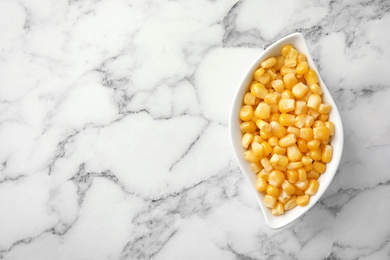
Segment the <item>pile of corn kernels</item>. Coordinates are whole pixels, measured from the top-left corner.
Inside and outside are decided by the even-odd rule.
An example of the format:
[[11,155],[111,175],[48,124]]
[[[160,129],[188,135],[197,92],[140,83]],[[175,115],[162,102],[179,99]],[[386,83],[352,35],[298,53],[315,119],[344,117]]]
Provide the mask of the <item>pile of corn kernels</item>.
[[258,191],[265,193],[264,200],[265,206],[271,209],[272,214],[276,216],[281,215],[297,206],[305,206],[309,203],[310,197],[318,192],[319,186],[318,178],[326,171],[326,165],[332,158],[333,149],[329,141],[335,130],[334,124],[328,120],[331,109],[331,105],[322,101],[322,92],[316,72],[309,68],[305,54],[300,53],[291,45],[285,45],[281,50],[281,55],[276,57],[270,57],[263,61],[258,69],[254,72],[253,79],[249,87],[249,91],[245,93],[239,115],[241,120],[242,144],[246,150],[244,154],[246,160],[250,163],[250,167],[257,176],[256,186]]

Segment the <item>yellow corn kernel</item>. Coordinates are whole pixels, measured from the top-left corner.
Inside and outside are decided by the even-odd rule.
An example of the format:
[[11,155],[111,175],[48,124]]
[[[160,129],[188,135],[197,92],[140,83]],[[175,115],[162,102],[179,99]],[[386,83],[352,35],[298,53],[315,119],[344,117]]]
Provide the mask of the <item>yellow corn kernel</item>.
[[322,105],[321,103],[318,109],[318,112],[321,114],[329,114],[331,110],[331,108],[332,108],[330,104],[326,103],[322,103]]
[[306,115],[305,120],[304,126],[309,127],[311,127],[313,125],[314,121],[314,117],[310,115]]
[[257,173],[263,169],[263,168],[260,163],[250,163],[250,167],[253,172],[256,173]]
[[289,134],[293,134],[297,137],[299,137],[300,133],[300,129],[296,127],[292,126],[289,126],[287,129],[287,133]]
[[309,184],[309,183],[308,179],[307,179],[303,181],[299,181],[299,180],[295,183],[295,187],[303,191],[306,190]]
[[287,169],[290,170],[296,170],[303,167],[303,166],[302,162],[298,161],[299,162],[289,162],[287,166]]
[[301,160],[304,166],[311,164],[313,161],[309,156],[303,156]]
[[309,195],[303,195],[301,196],[297,196],[296,200],[296,204],[299,206],[304,206],[308,205],[310,199]]
[[281,171],[284,172],[288,169],[287,168],[282,166],[276,165],[274,166],[273,166],[275,170]]
[[268,139],[268,143],[269,143],[271,147],[277,146],[279,143],[279,139],[277,137],[273,136]]
[[292,45],[288,44],[289,45],[284,45],[281,49],[281,53],[283,57],[286,57],[289,53],[292,48],[294,48]]
[[316,150],[318,149],[320,145],[320,141],[318,140],[311,140],[307,142],[307,148],[311,151]]
[[273,154],[284,155],[286,154],[286,150],[288,149],[284,148],[283,148],[277,145],[275,146],[274,147],[272,153]]
[[[308,163],[310,164],[304,165],[304,170],[305,168],[306,172],[308,172],[312,170],[312,163]],[[309,158],[312,160],[310,156]]]
[[302,61],[298,63],[296,69],[296,73],[300,75],[303,75],[308,72],[309,69],[308,64],[306,61]]
[[295,68],[297,64],[296,60],[295,59],[287,58],[286,58],[284,62],[284,65],[287,67]]
[[241,120],[246,121],[250,121],[254,114],[253,109],[254,108],[250,105],[245,105],[241,107],[239,115]]
[[328,140],[330,136],[330,132],[328,128],[325,126],[321,126],[313,128],[313,135],[314,139],[324,141]]
[[318,116],[318,120],[320,120],[324,122],[325,123],[329,118],[329,114],[321,114]]
[[307,104],[309,97],[313,94],[308,88],[308,90],[303,97],[299,98],[296,99],[299,101],[305,101]]
[[296,203],[296,196],[294,195],[292,196],[291,196],[290,200],[285,203],[284,206],[284,210],[287,211],[292,209],[295,208],[297,204]]
[[248,148],[249,145],[252,141],[254,137],[251,133],[245,133],[242,138],[242,145],[244,148]]
[[252,143],[255,142],[262,143],[264,140],[261,136],[257,135],[254,135]]
[[323,92],[322,91],[321,87],[317,84],[312,84],[311,86],[310,84],[310,89],[313,93],[318,95],[322,95]]
[[280,70],[280,74],[284,77],[286,75],[292,73],[290,74],[294,74],[296,73],[296,69],[295,68],[291,68],[286,66],[282,66]]
[[301,83],[297,83],[294,87],[293,85],[292,91],[293,95],[297,98],[301,98],[305,95],[308,90],[307,86],[305,84]]
[[287,147],[287,156],[291,163],[292,162],[300,161],[302,157],[302,154],[296,144],[294,144]]
[[295,115],[299,115],[306,114],[307,112],[307,106],[305,101],[296,101],[295,104]]
[[269,92],[267,88],[264,85],[257,82],[255,83],[253,83],[251,89],[251,94],[261,99],[265,99],[264,98],[268,93]]
[[317,150],[313,150],[309,152],[311,153],[309,153],[311,158],[315,161],[317,161],[321,160],[322,155],[321,150],[319,147]]
[[330,161],[331,161],[332,157],[333,150],[332,146],[328,145],[327,146],[326,144],[322,150],[322,156],[321,158],[322,162],[327,163]]
[[259,162],[260,158],[255,155],[252,150],[249,150],[245,152],[244,151],[245,159],[250,162],[255,163]]
[[288,134],[283,137],[279,139],[279,146],[282,147],[287,147],[292,145],[296,143],[296,139],[297,140],[295,135],[293,134]]
[[327,121],[326,123],[325,121],[325,125],[329,130],[329,135],[332,136],[333,136],[335,131],[335,127],[333,123],[331,121]]
[[264,74],[260,76],[258,80],[260,83],[265,85],[266,84],[271,80],[271,77],[269,73],[264,73]]
[[257,175],[258,178],[262,178],[267,181],[268,181],[269,175],[270,173],[268,172],[263,168]]
[[276,79],[272,81],[271,84],[272,88],[276,91],[281,93],[285,88],[283,80],[279,79]]
[[270,173],[272,170],[273,169],[271,164],[270,163],[268,158],[264,157],[260,160],[262,166],[263,166],[265,171]]
[[[286,129],[283,125],[278,122],[274,121],[272,121],[270,122],[271,130],[272,134],[278,138],[285,136],[287,130]],[[279,118],[280,120],[280,115]]]
[[266,193],[267,194],[271,196],[276,197],[278,196],[280,191],[279,188],[270,184],[268,186],[267,184]]
[[284,206],[281,202],[277,202],[276,201],[275,206],[271,211],[272,215],[277,216],[283,215],[284,213]]
[[276,203],[276,197],[272,196],[271,196],[267,194],[267,195],[264,196],[264,205],[269,208],[273,209]]
[[269,69],[268,69],[266,73],[268,73],[270,75],[270,79],[273,80],[275,80],[277,76],[277,75],[274,70],[273,68]]
[[311,179],[310,178],[308,187],[305,191],[305,194],[308,195],[312,195],[316,194],[319,188],[319,182],[315,179]]
[[270,159],[271,160],[269,160],[272,166],[275,167],[275,164],[276,166],[279,160],[279,155],[277,154],[273,154]]
[[260,159],[263,155],[263,147],[260,143],[256,142],[254,142],[251,144],[251,148],[255,156],[259,157]]
[[296,100],[292,99],[283,98],[279,100],[278,105],[279,111],[283,113],[287,113],[295,110],[295,101]]
[[267,133],[271,132],[271,127],[268,122],[267,122],[263,120],[260,119],[256,121],[256,124],[258,128],[262,131],[266,132]]
[[307,59],[305,55],[306,54],[300,53],[299,53],[297,57],[297,60],[298,62],[307,61]]
[[241,123],[240,128],[243,133],[252,133],[256,131],[256,125],[251,121],[248,121]]
[[276,64],[277,62],[276,58],[275,57],[271,57],[267,59],[262,62],[260,66],[265,69],[270,68]]
[[277,104],[269,104],[270,108],[271,115],[275,113],[279,112]]
[[287,170],[286,172],[287,180],[291,183],[296,183],[298,179],[298,174],[296,170]]
[[270,106],[264,102],[260,102],[255,111],[255,116],[259,118],[260,119],[268,119],[270,116],[271,111],[270,110]]
[[258,100],[256,97],[249,92],[247,92],[244,97],[244,104],[249,105],[253,105],[257,104]]
[[324,122],[323,122],[320,120],[316,120],[313,125],[313,128],[317,127],[324,126]]
[[306,170],[302,168],[298,168],[300,169],[297,169],[298,175],[298,181],[305,181],[307,178]]
[[282,188],[286,193],[291,195],[292,194],[295,192],[295,186],[287,180],[283,180],[285,181],[282,184]]
[[297,144],[299,149],[302,153],[306,153],[308,151],[306,141],[304,139],[300,139],[300,137],[297,141]]
[[315,110],[319,110],[318,109],[322,101],[320,96],[316,94],[311,94],[308,100],[307,105],[308,108],[311,108]]
[[256,70],[255,71],[253,76],[256,81],[259,81],[259,78],[265,73],[265,69],[264,68],[260,68]]
[[312,170],[311,169],[307,175],[307,179],[311,180],[312,179],[318,179],[320,176],[320,174]]
[[313,170],[319,173],[324,173],[326,169],[326,164],[321,162],[315,161],[313,164]]
[[264,141],[260,144],[263,146],[263,156],[267,156],[271,153],[272,149],[272,148],[268,142]]
[[318,111],[311,108],[307,109],[309,110],[309,115],[310,115],[315,119],[317,119],[319,117],[320,113]]
[[282,91],[281,96],[283,99],[294,99],[294,95],[292,94],[291,90],[288,90],[286,89]]
[[[264,98],[264,102],[268,104],[278,104],[278,103],[281,98],[281,94],[277,93],[273,92],[275,93],[268,93]],[[279,111],[277,110],[275,111],[273,112],[275,112]]]
[[294,194],[292,195],[300,196],[305,195],[303,190],[301,190],[297,188],[296,187]]
[[282,113],[279,118],[279,122],[284,126],[293,126],[295,123],[295,116],[291,114],[283,113]]
[[281,189],[278,196],[277,195],[277,200],[284,204],[285,203],[289,200],[291,196],[285,191],[286,190]]
[[269,122],[276,121],[274,122],[279,122],[280,113],[275,113],[271,114],[271,115],[269,119]]
[[298,56],[299,53],[298,52],[295,48],[291,48],[286,57],[287,58],[296,60]]
[[298,82],[297,78],[295,77],[294,73],[289,73],[285,75],[284,74],[283,81],[286,89],[290,89],[291,90]]
[[281,155],[279,155],[279,158],[278,165],[282,167],[287,167],[287,166],[289,162],[287,156]]
[[295,118],[294,126],[298,127],[296,128],[302,128],[305,124],[306,120],[306,116],[308,115],[304,115],[305,114],[301,115],[297,115]]
[[266,190],[267,186],[267,182],[262,178],[258,178],[256,181],[256,187],[259,192],[264,192]]
[[304,127],[300,129],[300,133],[299,137],[304,140],[309,141],[313,139],[313,129],[309,127]]
[[277,62],[276,63],[273,67],[276,71],[279,71],[280,69],[284,64],[284,57],[282,56],[277,56],[276,58]]
[[273,186],[278,187],[282,184],[285,179],[285,176],[281,171],[273,170],[270,174],[268,182]]
[[309,69],[304,75],[305,79],[307,83],[307,85],[309,85],[310,86],[319,82],[317,75],[315,71],[311,69]]

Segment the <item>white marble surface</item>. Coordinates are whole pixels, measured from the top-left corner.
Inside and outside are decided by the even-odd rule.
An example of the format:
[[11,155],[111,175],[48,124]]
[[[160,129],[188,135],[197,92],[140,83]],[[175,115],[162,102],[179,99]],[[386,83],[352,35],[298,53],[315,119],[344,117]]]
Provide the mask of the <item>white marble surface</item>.
[[[334,1],[240,1],[230,0],[158,1],[108,0],[96,1],[0,0],[0,259],[316,259],[390,259],[390,159],[390,72],[390,2],[386,0]],[[257,55],[272,42],[294,31],[302,32],[325,80],[341,112],[345,130],[345,152],[338,172],[326,195],[305,216],[283,229],[271,230],[265,224],[259,208],[233,157],[228,137],[228,113],[232,96],[243,73]]]

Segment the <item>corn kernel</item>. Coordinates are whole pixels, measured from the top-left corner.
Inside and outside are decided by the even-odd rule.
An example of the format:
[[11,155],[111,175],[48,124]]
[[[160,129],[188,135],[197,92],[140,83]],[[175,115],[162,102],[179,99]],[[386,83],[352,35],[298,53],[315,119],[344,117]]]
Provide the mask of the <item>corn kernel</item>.
[[265,85],[266,84],[271,80],[271,77],[269,73],[264,73],[264,74],[260,76],[258,80],[260,83]]
[[276,201],[275,206],[271,211],[272,215],[277,216],[283,215],[284,213],[284,206],[281,202],[277,202]]
[[305,101],[296,101],[295,104],[295,115],[302,115],[307,113],[307,106]]
[[328,145],[327,146],[326,144],[322,150],[322,156],[321,158],[322,162],[327,163],[330,161],[331,161],[332,157],[333,150],[332,146]]
[[308,151],[306,141],[304,139],[300,139],[300,137],[297,141],[297,144],[299,149],[302,153],[306,153]]
[[272,148],[268,142],[264,141],[260,144],[263,146],[263,155],[266,156],[267,156],[271,153],[272,149]]
[[293,134],[297,137],[299,137],[300,133],[300,129],[296,127],[292,126],[288,126],[287,131],[288,134]]
[[321,162],[315,161],[313,164],[313,170],[319,173],[324,173],[326,169],[326,164]]
[[283,81],[286,89],[290,89],[291,90],[298,82],[297,78],[295,77],[294,73],[290,73],[286,74],[283,78]]
[[329,121],[327,121],[326,123],[325,121],[325,125],[329,130],[329,135],[332,136],[333,136],[335,131],[335,127],[333,123]]
[[256,124],[258,128],[262,131],[266,132],[267,133],[271,132],[271,127],[268,122],[267,122],[263,120],[260,119],[256,121]]
[[273,169],[284,172],[288,169],[287,168],[282,166],[276,165],[272,167],[275,168]]
[[[281,98],[281,94],[277,93],[273,92],[275,93],[268,93],[264,98],[264,102],[268,104],[278,104],[278,103]],[[277,108],[276,106],[276,111],[273,112],[278,112]]]
[[318,149],[320,145],[320,141],[318,140],[311,140],[307,142],[307,148],[311,151],[316,150]]
[[320,96],[316,94],[311,94],[309,98],[307,103],[307,107],[310,108],[315,109],[313,110],[318,110],[319,107],[322,101],[321,97]]
[[314,121],[314,117],[310,115],[306,115],[305,120],[304,126],[309,127],[311,127],[313,125]]
[[275,164],[276,166],[279,160],[279,155],[277,154],[273,154],[270,159],[271,160],[269,160],[272,166],[275,167]]
[[263,166],[265,171],[270,173],[272,170],[273,169],[272,166],[269,161],[268,158],[264,157],[260,160],[262,166]]
[[275,146],[274,147],[272,153],[273,154],[284,155],[286,154],[286,150],[288,149],[284,148],[283,148],[277,145]]
[[278,107],[280,111],[280,112],[285,113],[289,113],[287,112],[294,111],[295,109],[295,100],[293,99],[289,99],[281,98],[278,103]]
[[324,122],[323,122],[320,120],[316,120],[313,125],[313,128],[320,127],[320,126],[324,126]]
[[256,187],[259,192],[264,192],[266,190],[267,186],[267,182],[262,178],[258,178],[256,181]]
[[272,88],[276,91],[281,93],[285,88],[283,80],[279,79],[276,79],[272,81],[271,84]]
[[271,114],[271,115],[269,119],[270,122],[275,121],[275,122],[279,122],[280,113],[275,113]]
[[298,63],[296,69],[296,73],[302,75],[308,72],[309,69],[308,64],[306,61],[302,61]]
[[264,102],[260,102],[255,111],[255,116],[259,118],[260,119],[268,119],[270,116],[271,111],[270,110],[270,106]]
[[298,62],[307,61],[307,59],[305,55],[306,54],[300,53],[299,53],[297,57],[297,60]]
[[267,181],[268,181],[269,175],[270,173],[268,172],[263,168],[257,175],[258,178],[262,178]]
[[264,196],[264,205],[269,208],[273,209],[276,203],[276,197],[272,196],[271,196],[267,194],[267,195]]
[[300,206],[304,206],[308,205],[310,199],[309,195],[303,195],[301,196],[297,196],[296,201],[297,205]]
[[260,136],[258,135],[254,135],[252,143],[254,142],[261,143],[265,140]]
[[245,133],[242,138],[242,145],[244,148],[248,148],[249,145],[252,141],[254,136],[250,133]]
[[292,196],[291,196],[290,200],[285,203],[284,206],[284,210],[287,211],[292,209],[295,208],[297,204],[296,203],[296,196],[294,195]]
[[267,194],[271,196],[276,197],[278,196],[280,191],[279,188],[270,184],[268,186],[267,184],[266,193]]
[[276,71],[279,71],[280,69],[284,64],[284,57],[282,56],[277,56],[276,58],[277,62],[276,63],[273,67]]
[[287,167],[289,161],[288,160],[287,156],[281,155],[280,154],[279,159],[278,165],[282,167]]
[[278,196],[277,195],[277,200],[284,204],[285,203],[292,197],[285,191],[286,190],[281,189]]
[[297,64],[295,59],[286,58],[284,62],[284,64],[286,67],[290,67],[295,68]]
[[307,109],[309,110],[309,115],[310,115],[315,119],[317,119],[319,117],[320,113],[318,111],[311,108]]
[[307,179],[303,181],[299,181],[299,180],[295,183],[295,187],[303,191],[306,190],[309,184],[309,182]]
[[318,161],[321,160],[322,156],[321,149],[319,148],[316,150],[314,150],[310,151],[310,156],[314,161]]
[[257,104],[258,100],[256,97],[249,92],[247,92],[244,97],[244,104],[249,105],[253,105]]
[[313,129],[309,127],[304,127],[300,129],[300,133],[299,137],[304,140],[309,141],[313,139]]
[[263,156],[263,147],[260,143],[254,142],[251,144],[251,148],[254,154],[255,155],[260,158]]
[[260,163],[250,163],[250,167],[253,172],[256,173],[257,173],[263,169],[263,168]]
[[270,173],[270,174],[268,182],[273,186],[277,187],[281,185],[285,179],[285,175],[280,171],[275,170]]
[[322,95],[323,92],[322,91],[321,87],[317,84],[312,84],[311,86],[310,84],[310,89],[313,93],[318,95]]
[[264,98],[268,93],[269,92],[267,88],[264,85],[257,82],[255,83],[253,83],[251,89],[251,94],[261,99],[265,99]]
[[308,72],[305,73],[304,76],[307,83],[307,85],[312,86],[310,85],[315,84],[319,82],[317,75],[315,71],[311,69],[309,69]]
[[298,179],[298,174],[296,170],[287,170],[286,172],[287,180],[291,183],[296,183]]
[[298,161],[296,162],[289,162],[287,166],[287,169],[290,170],[296,170],[303,167],[303,166],[302,162]]
[[[308,163],[310,164],[304,165],[304,168],[307,173],[308,172],[312,170],[312,163]],[[311,157],[309,157],[312,161],[313,161]]]
[[305,194],[309,195],[313,195],[316,194],[319,188],[319,182],[315,179],[310,179],[308,187],[305,191]]
[[296,144],[294,144],[287,147],[287,156],[291,163],[292,162],[293,162],[301,160],[302,156],[302,154]]
[[286,193],[291,195],[292,194],[295,192],[295,186],[287,180],[283,180],[285,181],[282,184],[282,188]]
[[296,187],[294,194],[292,195],[300,196],[305,195],[303,190],[301,190],[297,188]]
[[264,68],[260,68],[256,70],[255,71],[253,76],[256,81],[259,81],[259,79],[265,72]]
[[303,156],[301,160],[304,166],[305,164],[305,166],[312,163],[314,161],[308,156]]
[[265,69],[270,68],[276,64],[277,62],[276,58],[275,57],[271,57],[267,59],[262,62],[260,66]]
[[291,68],[286,66],[282,66],[280,70],[280,74],[283,76],[287,75],[288,74],[294,74],[296,73],[296,69],[295,68]]
[[295,123],[295,116],[291,114],[283,113],[282,113],[279,118],[279,122],[284,126],[293,126]]
[[295,135],[293,134],[289,134],[279,139],[279,146],[282,147],[287,147],[296,143],[296,139],[297,140]]
[[321,114],[329,114],[331,110],[331,105],[327,103],[324,103],[320,104],[318,111]]
[[256,131],[256,125],[251,121],[248,121],[241,123],[240,128],[243,133],[252,133]]
[[296,128],[301,128],[305,125],[306,119],[307,116],[305,115],[297,115],[295,118],[294,126],[298,127]]
[[245,157],[246,160],[250,162],[255,163],[259,162],[260,158],[253,153],[253,151],[249,150],[244,153]]
[[319,126],[321,127],[317,127],[313,128],[313,133],[314,139],[318,140],[322,140],[325,141],[329,139],[330,133],[329,129],[325,126]]
[[268,143],[269,143],[271,147],[273,147],[279,144],[279,139],[277,137],[273,136],[268,139]]
[[270,108],[271,115],[276,113],[279,112],[277,104],[269,104]]
[[312,179],[318,179],[320,176],[320,174],[312,170],[310,170],[310,171],[307,175],[307,179],[311,180]]
[[293,95],[291,90],[287,89],[286,89],[282,91],[281,95],[283,99],[294,99],[294,95]]
[[286,57],[289,53],[292,48],[294,48],[292,45],[288,44],[286,45],[284,45],[281,49],[281,53],[283,57]]
[[307,175],[305,169],[301,168],[299,168],[298,170],[297,168],[298,176],[298,181],[305,181],[307,179]]
[[304,96],[308,90],[307,86],[305,84],[301,83],[297,83],[294,87],[293,85],[292,91],[293,95],[297,98],[300,98]]
[[239,115],[241,120],[246,121],[250,121],[254,114],[253,109],[254,108],[250,105],[245,105],[241,107]]
[[324,122],[325,123],[329,118],[329,114],[322,114],[318,116],[318,120],[320,120]]
[[278,122],[274,121],[272,121],[271,123],[270,121],[271,130],[272,134],[277,137],[280,138],[284,136],[285,136],[286,132],[287,131],[285,127]]

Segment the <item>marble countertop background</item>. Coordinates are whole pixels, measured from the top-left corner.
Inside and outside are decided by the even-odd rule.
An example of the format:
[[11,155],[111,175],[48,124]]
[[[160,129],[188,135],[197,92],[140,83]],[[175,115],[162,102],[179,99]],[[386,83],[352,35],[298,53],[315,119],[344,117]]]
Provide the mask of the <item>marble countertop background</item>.
[[[332,1],[242,1],[230,0],[158,1],[106,0],[96,1],[0,0],[0,259],[296,259],[390,259],[390,101],[390,2],[386,0]],[[228,137],[228,116],[231,100],[243,73],[262,50],[276,40],[292,32],[302,32],[323,77],[341,112],[345,134],[345,150],[337,175],[323,198],[303,217],[283,229],[273,231],[267,227],[253,194],[234,160]]]

